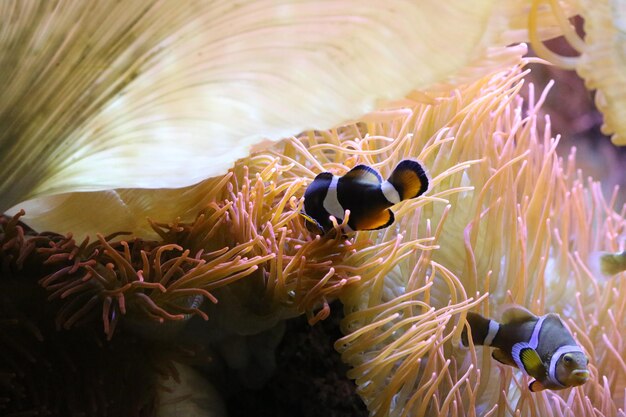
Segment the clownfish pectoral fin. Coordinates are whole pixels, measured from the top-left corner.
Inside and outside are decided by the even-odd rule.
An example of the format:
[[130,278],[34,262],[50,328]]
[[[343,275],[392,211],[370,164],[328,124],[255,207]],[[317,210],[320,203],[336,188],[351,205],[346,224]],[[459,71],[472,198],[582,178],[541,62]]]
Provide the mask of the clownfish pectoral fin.
[[390,209],[386,209],[375,212],[370,212],[358,217],[352,218],[351,216],[349,223],[353,223],[353,230],[376,230],[385,228],[389,226],[394,222],[395,218],[393,213]]
[[537,392],[547,389],[537,380],[535,380],[531,382],[528,387],[531,392]]
[[351,181],[365,183],[370,183],[374,185],[382,184],[382,178],[378,172],[373,168],[369,166],[361,164],[356,166],[349,171],[342,177],[342,182]]
[[511,305],[502,313],[501,323],[506,324],[531,321],[539,319],[538,317],[525,308],[517,305]]
[[529,348],[523,348],[520,352],[520,361],[524,367],[527,374],[532,376],[536,376],[541,375],[546,373],[546,370],[537,351],[533,349],[528,347]]
[[300,216],[305,219],[305,225],[310,232],[315,233],[322,233],[325,231],[324,230],[320,224],[313,218],[304,212],[300,211],[302,212],[299,212]]
[[429,185],[428,177],[423,167],[419,162],[412,160],[403,160],[395,168],[388,179],[388,182],[391,183],[399,195],[401,200],[405,200],[415,198],[426,192]]
[[503,364],[515,367],[517,366],[514,360],[502,350],[498,348],[492,352],[492,358]]

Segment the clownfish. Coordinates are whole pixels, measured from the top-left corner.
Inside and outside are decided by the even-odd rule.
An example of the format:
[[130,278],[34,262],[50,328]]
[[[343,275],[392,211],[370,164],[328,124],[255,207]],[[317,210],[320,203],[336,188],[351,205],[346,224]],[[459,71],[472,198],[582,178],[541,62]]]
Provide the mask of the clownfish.
[[344,175],[340,177],[328,172],[320,173],[306,189],[304,197],[304,211],[302,215],[307,221],[316,225],[321,230],[326,232],[333,228],[329,216],[334,216],[340,224],[343,220],[345,210],[350,210],[346,231],[371,230],[386,228],[394,222],[394,215],[390,208],[404,200],[415,198],[427,191],[429,185],[429,181],[424,169],[419,162],[412,160],[403,160],[396,167],[385,182],[378,171],[368,165],[357,165]]
[[593,272],[600,272],[601,275],[608,277],[619,274],[621,272],[626,271],[626,250],[621,252],[614,253],[606,252],[593,252],[590,256],[590,267]]
[[[513,306],[504,311],[501,324],[475,313],[468,313],[467,320],[474,344],[495,347],[492,357],[501,363],[515,367],[535,379],[529,385],[530,391],[535,392],[546,389],[558,390],[581,385],[587,381],[590,375],[587,369],[588,359],[580,347],[561,321],[558,315],[552,313],[539,317],[520,306]],[[461,341],[464,346],[469,346],[467,326],[462,331]]]

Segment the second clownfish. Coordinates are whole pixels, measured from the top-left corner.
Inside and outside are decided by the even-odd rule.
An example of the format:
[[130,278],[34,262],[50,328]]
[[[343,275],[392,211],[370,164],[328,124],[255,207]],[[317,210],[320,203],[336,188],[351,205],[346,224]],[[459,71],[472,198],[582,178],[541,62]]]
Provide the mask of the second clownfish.
[[[587,368],[588,360],[585,354],[556,314],[548,314],[539,317],[520,306],[512,306],[504,312],[501,323],[489,319],[475,313],[468,313],[467,321],[474,344],[495,347],[492,357],[501,363],[515,367],[535,379],[529,384],[529,389],[534,392],[546,389],[556,390],[583,385],[589,378],[590,374]],[[463,346],[468,346],[468,328],[464,327],[461,339]]]
[[328,172],[319,173],[307,189],[304,196],[304,216],[306,220],[317,225],[324,232],[329,231],[333,226],[328,216],[334,216],[340,224],[343,220],[345,210],[350,210],[346,231],[371,230],[386,228],[394,222],[394,214],[389,208],[405,200],[418,197],[427,191],[429,183],[425,170],[419,162],[412,160],[403,160],[396,167],[387,180],[383,180],[378,171],[368,165],[357,165],[344,175],[340,177]]

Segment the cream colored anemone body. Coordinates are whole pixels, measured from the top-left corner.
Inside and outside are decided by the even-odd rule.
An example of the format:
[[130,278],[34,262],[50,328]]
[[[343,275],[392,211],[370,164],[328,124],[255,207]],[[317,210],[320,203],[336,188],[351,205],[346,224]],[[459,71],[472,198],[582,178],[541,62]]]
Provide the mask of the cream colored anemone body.
[[[584,79],[587,88],[596,90],[595,103],[604,115],[603,134],[612,135],[612,141],[617,145],[626,145],[626,2],[622,0],[567,0],[559,2],[555,0],[532,0],[532,8],[529,17],[529,31],[533,46],[538,55],[564,68],[573,69]],[[541,7],[550,7],[560,23],[561,32],[575,50],[581,55],[577,57],[564,57],[551,52],[542,44],[536,31],[536,27],[543,27],[539,14]],[[585,36],[583,40],[571,26],[566,16],[571,14],[563,9],[573,9],[584,18],[584,26]]]
[[[574,153],[564,162],[555,152],[558,139],[551,136],[549,119],[539,120],[538,113],[547,91],[537,97],[530,85],[528,103],[519,96],[525,72],[521,66],[492,75],[425,104],[416,103],[395,120],[368,123],[362,141],[350,142],[356,157],[380,167],[391,167],[403,157],[420,158],[434,180],[429,192],[415,201],[404,202],[396,210],[396,224],[383,232],[359,233],[356,240],[392,241],[401,232],[405,240],[432,238],[432,249],[416,251],[403,258],[388,259],[386,269],[374,276],[365,277],[342,293],[346,316],[342,325],[346,336],[335,344],[343,359],[354,367],[349,371],[372,416],[618,416],[623,408],[626,385],[626,345],[621,334],[626,322],[626,280],[597,281],[588,270],[587,259],[597,250],[615,251],[623,249],[626,230],[625,211],[617,212],[601,193],[600,187],[576,170]],[[497,364],[486,348],[458,349],[458,342],[465,313],[470,309],[498,319],[503,306],[512,303],[521,304],[539,314],[555,312],[562,316],[589,357],[592,379],[581,387],[559,392],[531,393],[527,387],[530,380],[513,368]]]
[[[165,222],[180,214],[196,212],[208,199],[198,198],[192,185],[207,178],[224,174],[236,159],[247,155],[252,145],[262,140],[276,140],[310,129],[324,129],[346,122],[406,95],[410,91],[474,80],[495,68],[513,65],[526,50],[524,46],[504,47],[528,39],[523,17],[529,12],[526,1],[464,0],[321,1],[311,2],[292,0],[203,1],[145,0],[83,2],[71,1],[8,0],[0,2],[0,64],[2,99],[0,103],[0,211],[26,209],[28,221],[40,230],[70,231],[81,235],[125,229],[143,235],[146,216]],[[558,27],[549,10],[540,10],[540,37],[554,36]],[[180,193],[170,193],[162,189],[188,187]]]

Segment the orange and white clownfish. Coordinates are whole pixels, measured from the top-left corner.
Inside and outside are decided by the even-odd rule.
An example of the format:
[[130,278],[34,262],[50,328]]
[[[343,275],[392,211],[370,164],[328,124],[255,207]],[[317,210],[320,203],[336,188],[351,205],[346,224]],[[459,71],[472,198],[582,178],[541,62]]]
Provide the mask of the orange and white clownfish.
[[[468,313],[467,320],[474,344],[495,347],[492,357],[501,363],[515,367],[535,379],[528,386],[533,393],[544,389],[559,390],[584,384],[589,379],[588,360],[585,354],[561,321],[558,315],[552,313],[539,317],[520,306],[513,306],[504,311],[501,324],[475,313]],[[469,346],[466,326],[461,337],[461,344]]]
[[306,189],[304,197],[304,208],[303,217],[323,231],[327,233],[333,226],[328,216],[334,216],[338,222],[342,222],[345,210],[350,210],[346,233],[361,230],[375,230],[389,227],[394,221],[394,214],[389,208],[401,201],[418,197],[428,190],[429,182],[428,178],[421,164],[413,160],[403,160],[396,167],[385,182],[378,171],[368,165],[357,165],[344,175],[340,177],[328,172],[320,173]]

